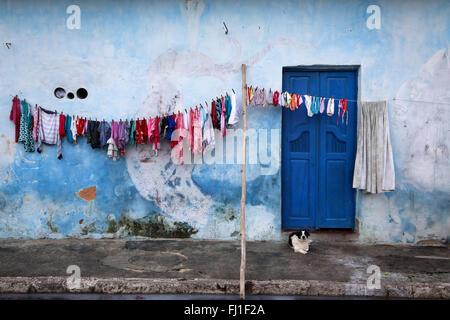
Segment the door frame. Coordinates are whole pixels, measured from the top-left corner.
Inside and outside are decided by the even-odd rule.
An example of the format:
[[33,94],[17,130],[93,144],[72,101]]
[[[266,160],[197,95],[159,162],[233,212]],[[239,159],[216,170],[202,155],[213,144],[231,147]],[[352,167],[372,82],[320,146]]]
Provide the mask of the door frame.
[[[288,66],[282,67],[282,91],[283,93],[285,88],[285,84],[283,81],[285,72],[334,72],[338,71],[347,72],[355,72],[357,80],[356,87],[356,93],[357,101],[360,101],[361,93],[360,95],[361,81],[361,65],[300,65],[296,66]],[[355,220],[351,229],[353,231],[355,230],[355,226],[359,211],[358,194],[358,190],[355,190]],[[280,211],[281,225],[282,231],[289,231],[294,229],[283,228],[283,197],[281,196],[281,213]],[[281,140],[284,136],[284,132],[285,128],[281,124]],[[283,159],[281,157],[281,177],[283,177]],[[283,189],[284,187],[282,182],[281,185],[281,195],[282,195],[284,191]],[[284,113],[282,111],[282,116],[281,120],[283,124]],[[336,228],[336,230],[348,230],[350,229]],[[283,156],[283,150],[281,149],[281,156]],[[281,142],[281,148],[283,147],[283,144]],[[314,230],[318,230],[317,226]],[[315,219],[319,218],[316,215]],[[359,112],[357,112],[358,116],[359,118]],[[357,126],[356,128],[356,135],[357,133]]]

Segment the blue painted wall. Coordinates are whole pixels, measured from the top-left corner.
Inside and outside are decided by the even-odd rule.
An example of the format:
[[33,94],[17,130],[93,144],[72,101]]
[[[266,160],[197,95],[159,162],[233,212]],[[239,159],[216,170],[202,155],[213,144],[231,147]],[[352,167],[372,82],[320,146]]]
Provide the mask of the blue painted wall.
[[[14,144],[14,128],[9,119],[12,95],[18,94],[29,102],[68,113],[107,119],[150,116],[195,105],[234,88],[239,94],[241,83],[240,65],[248,64],[248,84],[281,89],[282,66],[322,64],[335,65],[360,65],[359,93],[362,100],[404,99],[435,102],[389,101],[391,128],[397,183],[396,192],[379,195],[358,194],[357,213],[360,242],[416,242],[423,239],[449,239],[450,182],[448,133],[450,78],[449,46],[450,26],[450,4],[446,1],[243,1],[191,1],[7,1],[0,1],[0,179],[0,237],[30,238],[65,237],[187,236],[211,239],[237,239],[239,234],[240,164],[174,165],[170,160],[170,145],[164,142],[159,157],[154,157],[149,146],[129,148],[127,157],[115,162],[108,158],[105,150],[92,150],[83,137],[77,146],[63,141],[63,160],[56,159],[56,147],[45,146],[43,154],[25,152],[22,144]],[[281,226],[279,130],[281,125],[280,108],[258,108],[249,110],[249,128],[269,129],[267,150],[274,146],[268,165],[250,164],[248,170],[247,226],[249,240],[276,240],[282,238]],[[52,93],[57,86],[73,92],[82,86],[90,92],[87,99],[56,99]],[[81,29],[68,29],[66,8],[74,3],[81,8]],[[366,12],[368,6],[374,4],[381,8],[381,28],[371,30],[365,25],[371,14]],[[88,201],[76,194],[81,190],[96,186],[96,198]],[[263,153],[251,148],[250,158]],[[224,20],[229,30],[225,35]]]

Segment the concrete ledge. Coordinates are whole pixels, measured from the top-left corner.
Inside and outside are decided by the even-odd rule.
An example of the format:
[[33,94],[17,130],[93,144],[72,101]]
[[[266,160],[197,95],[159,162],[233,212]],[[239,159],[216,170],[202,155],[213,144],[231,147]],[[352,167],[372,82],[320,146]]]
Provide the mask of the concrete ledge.
[[[86,293],[109,294],[234,294],[239,294],[239,280],[210,279],[156,279],[134,278],[81,278],[80,289],[70,289],[67,284],[67,277],[0,277],[0,293]],[[259,281],[247,280],[246,285],[246,293],[254,295],[293,295],[316,296],[344,296],[385,297],[431,299],[450,299],[450,283],[392,283],[386,284],[379,290],[374,289],[370,290],[363,284],[327,281],[305,280],[281,280]]]

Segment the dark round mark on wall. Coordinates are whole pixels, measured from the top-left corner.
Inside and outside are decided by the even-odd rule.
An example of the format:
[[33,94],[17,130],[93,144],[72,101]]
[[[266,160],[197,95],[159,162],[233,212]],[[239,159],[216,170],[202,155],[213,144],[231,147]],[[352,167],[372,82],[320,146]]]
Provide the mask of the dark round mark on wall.
[[54,92],[55,97],[57,97],[59,99],[64,98],[64,97],[66,93],[66,92],[63,88],[59,87],[55,89]]
[[69,99],[73,99],[74,98],[74,94],[72,92],[68,92],[70,93],[67,93],[67,98]]
[[80,99],[85,99],[88,95],[88,94],[87,90],[83,88],[79,88],[76,93],[77,97]]

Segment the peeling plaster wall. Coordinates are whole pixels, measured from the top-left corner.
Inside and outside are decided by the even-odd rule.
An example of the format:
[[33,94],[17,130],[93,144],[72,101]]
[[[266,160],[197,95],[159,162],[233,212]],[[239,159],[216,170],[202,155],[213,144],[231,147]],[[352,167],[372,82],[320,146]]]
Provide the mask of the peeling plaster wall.
[[[130,147],[126,159],[115,162],[108,158],[105,151],[92,150],[83,137],[77,146],[63,141],[63,160],[56,159],[56,147],[45,146],[43,153],[26,153],[22,145],[14,143],[14,128],[9,119],[12,95],[17,94],[31,102],[67,113],[102,119],[150,116],[194,105],[234,89],[239,97],[241,82],[240,67],[243,62],[248,65],[248,84],[281,89],[282,66],[321,64],[334,65],[360,65],[360,95],[362,100],[407,99],[438,102],[432,103],[389,101],[392,139],[397,183],[395,192],[378,195],[358,194],[359,238],[361,242],[414,242],[424,239],[448,239],[450,197],[448,124],[450,101],[449,25],[450,7],[448,1],[248,1],[242,2],[193,0],[189,1],[78,1],[81,11],[81,29],[68,30],[66,9],[71,3],[64,1],[0,1],[0,166],[0,237],[30,238],[159,236],[186,236],[211,239],[236,239],[239,235],[240,164],[178,165],[171,163],[169,142],[164,142],[159,157],[154,157],[149,146]],[[249,240],[281,240],[281,202],[280,147],[270,154],[270,165],[251,164],[248,168],[247,228]],[[263,109],[249,109],[249,129],[268,129],[269,148],[279,146],[281,138],[269,130],[281,127],[281,110],[277,108]],[[57,86],[73,92],[82,86],[90,92],[86,100],[55,99],[53,91]],[[381,29],[370,30],[366,27],[367,7],[375,3],[381,7]],[[250,158],[257,152],[251,148]],[[223,20],[229,31],[226,35]]]

